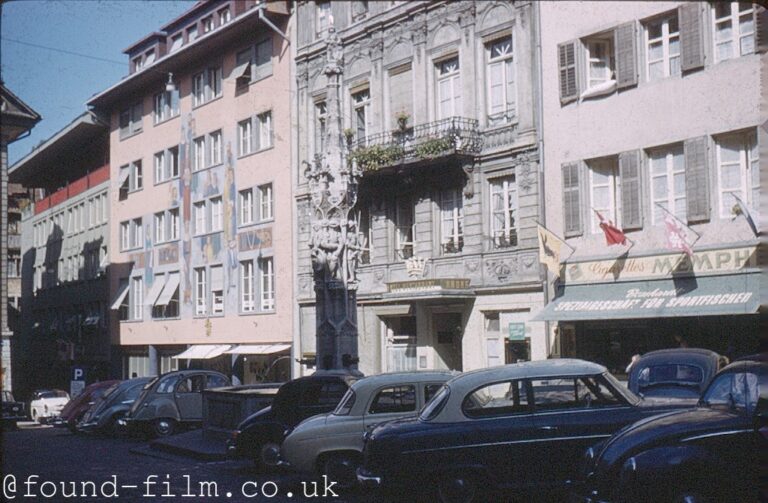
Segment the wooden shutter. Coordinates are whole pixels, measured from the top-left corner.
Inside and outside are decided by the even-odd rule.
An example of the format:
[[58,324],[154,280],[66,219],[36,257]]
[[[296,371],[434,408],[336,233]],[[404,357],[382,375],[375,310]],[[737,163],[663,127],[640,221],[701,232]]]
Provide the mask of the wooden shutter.
[[640,150],[619,153],[619,169],[621,188],[621,196],[622,230],[634,229],[642,228],[642,191]]
[[[412,72],[409,64],[406,68],[402,68],[397,71],[393,71],[390,75],[390,105],[391,125],[397,125],[395,117],[398,112],[403,112],[412,116],[413,105]],[[413,124],[412,119],[409,122]]]
[[682,5],[678,8],[681,50],[681,68],[683,72],[704,67],[704,48],[702,18],[700,3],[696,2],[690,2]]
[[697,222],[710,220],[709,175],[707,147],[707,136],[689,139],[684,142],[685,180],[686,188],[687,218],[688,222]]
[[558,63],[560,83],[560,93],[561,105],[573,101],[578,98],[579,90],[577,77],[576,56],[577,41],[573,41],[558,45]]
[[768,11],[764,6],[753,3],[753,24],[755,31],[755,53],[763,53],[768,51]]
[[577,161],[576,163],[563,163],[562,168],[563,200],[564,220],[564,231],[566,237],[582,235],[581,201],[580,165]]
[[620,89],[637,85],[638,81],[638,65],[636,35],[636,22],[632,22],[620,25],[614,30],[614,43],[616,71],[617,87]]

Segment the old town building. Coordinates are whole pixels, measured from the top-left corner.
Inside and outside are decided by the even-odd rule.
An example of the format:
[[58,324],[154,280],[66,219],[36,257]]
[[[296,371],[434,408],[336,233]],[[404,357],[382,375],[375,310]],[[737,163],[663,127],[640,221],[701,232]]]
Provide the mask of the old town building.
[[199,1],[189,10],[126,49],[130,75],[91,99],[88,104],[109,119],[111,160],[109,304],[115,339],[123,354],[123,376],[150,375],[187,365],[214,368],[245,382],[288,378],[288,354],[291,346],[293,291],[291,282],[276,282],[277,277],[290,277],[292,271],[289,80],[291,62],[288,53],[289,15],[287,1],[257,2],[250,0],[234,0],[225,2]]
[[530,317],[545,305],[537,256],[536,223],[541,199],[538,151],[535,63],[535,20],[532,2],[348,2],[302,1],[295,4],[297,35],[294,45],[296,79],[293,180],[296,206],[296,241],[298,322],[295,352],[305,365],[313,361],[315,346],[314,296],[309,242],[311,231],[311,194],[304,173],[324,147],[328,115],[326,65],[326,38],[330,27],[340,36],[343,53],[343,72],[340,93],[346,158],[363,171],[354,218],[363,234],[356,270],[360,369],[365,373],[428,368],[470,369],[530,358],[545,358],[549,353],[543,322],[530,322]]
[[[622,371],[633,354],[664,347],[700,346],[734,357],[757,349],[759,333],[757,311],[760,303],[758,245],[761,182],[759,144],[765,141],[760,114],[760,73],[765,64],[765,47],[759,44],[756,19],[762,8],[755,4],[734,2],[541,2],[544,161],[547,184],[545,208],[548,228],[566,239],[573,253],[565,248],[556,298],[538,318],[558,321],[558,341],[562,354],[605,363],[614,370]],[[627,243],[608,246],[597,212],[626,234]]]

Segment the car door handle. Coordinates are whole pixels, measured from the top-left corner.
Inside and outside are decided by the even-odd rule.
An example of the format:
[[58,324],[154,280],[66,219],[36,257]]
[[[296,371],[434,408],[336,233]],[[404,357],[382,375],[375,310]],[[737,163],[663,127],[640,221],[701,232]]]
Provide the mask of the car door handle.
[[539,427],[540,430],[551,431],[559,430],[558,429],[558,427],[554,426],[543,426]]

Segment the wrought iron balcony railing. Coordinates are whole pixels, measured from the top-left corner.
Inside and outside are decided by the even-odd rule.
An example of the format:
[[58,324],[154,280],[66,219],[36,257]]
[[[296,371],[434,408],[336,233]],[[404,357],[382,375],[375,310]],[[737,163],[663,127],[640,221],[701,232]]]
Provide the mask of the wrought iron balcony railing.
[[350,159],[364,172],[374,171],[388,166],[448,157],[454,155],[474,156],[479,154],[482,148],[482,138],[480,134],[477,120],[460,117],[451,117],[440,120],[367,136],[350,145]]

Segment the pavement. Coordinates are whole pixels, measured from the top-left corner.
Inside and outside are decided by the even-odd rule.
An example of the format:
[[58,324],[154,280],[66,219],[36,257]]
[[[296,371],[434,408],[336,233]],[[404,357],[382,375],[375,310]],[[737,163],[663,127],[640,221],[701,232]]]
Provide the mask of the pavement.
[[[167,437],[162,437],[154,440],[149,443],[149,449],[166,452],[176,455],[189,457],[201,461],[219,461],[227,459],[227,453],[225,440],[219,436],[215,436],[208,433],[201,428]],[[136,454],[146,454],[146,447],[142,447],[135,448]]]

